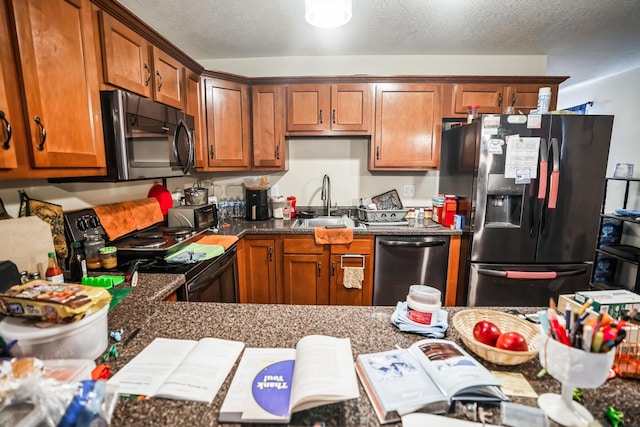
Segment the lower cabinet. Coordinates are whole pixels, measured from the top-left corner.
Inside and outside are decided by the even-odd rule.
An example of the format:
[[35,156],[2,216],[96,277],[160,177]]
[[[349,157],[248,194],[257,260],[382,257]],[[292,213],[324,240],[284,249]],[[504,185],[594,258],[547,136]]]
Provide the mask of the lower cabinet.
[[[373,256],[374,236],[356,236],[350,244],[319,245],[315,243],[314,235],[245,236],[239,244],[240,302],[247,303],[274,303],[316,305],[328,304],[339,305],[372,305],[373,269]],[[345,278],[348,284],[356,285],[351,287],[345,286]]]
[[247,236],[240,240],[238,247],[239,295],[239,299],[241,303],[276,303],[280,302],[277,296],[276,281],[276,244],[279,240],[278,236]]

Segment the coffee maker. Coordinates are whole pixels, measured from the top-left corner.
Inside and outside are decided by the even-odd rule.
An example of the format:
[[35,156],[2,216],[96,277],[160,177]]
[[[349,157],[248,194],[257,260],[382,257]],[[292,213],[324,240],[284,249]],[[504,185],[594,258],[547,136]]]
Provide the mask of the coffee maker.
[[268,220],[271,216],[270,193],[270,188],[258,189],[247,189],[245,191],[246,213],[246,220],[251,221],[255,221]]

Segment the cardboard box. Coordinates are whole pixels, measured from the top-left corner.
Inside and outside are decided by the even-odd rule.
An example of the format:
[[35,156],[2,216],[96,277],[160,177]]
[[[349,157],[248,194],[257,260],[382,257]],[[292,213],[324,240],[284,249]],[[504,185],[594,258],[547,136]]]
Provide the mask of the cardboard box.
[[582,304],[591,298],[593,311],[598,312],[602,310],[615,318],[619,316],[623,310],[630,310],[635,308],[640,310],[640,295],[627,290],[606,290],[602,291],[582,291],[576,292],[574,300],[579,304]]

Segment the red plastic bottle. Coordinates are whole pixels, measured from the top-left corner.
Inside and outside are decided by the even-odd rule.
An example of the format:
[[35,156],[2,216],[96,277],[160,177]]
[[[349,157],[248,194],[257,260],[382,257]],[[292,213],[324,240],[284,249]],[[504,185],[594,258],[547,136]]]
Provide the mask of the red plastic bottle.
[[457,203],[455,199],[455,195],[445,195],[445,198],[443,210],[444,212],[442,225],[448,227],[454,224],[454,217],[456,213],[457,209]]
[[297,201],[295,196],[289,196],[288,198],[287,196],[287,200],[290,204],[291,208],[291,218],[295,218],[296,216],[296,203]]

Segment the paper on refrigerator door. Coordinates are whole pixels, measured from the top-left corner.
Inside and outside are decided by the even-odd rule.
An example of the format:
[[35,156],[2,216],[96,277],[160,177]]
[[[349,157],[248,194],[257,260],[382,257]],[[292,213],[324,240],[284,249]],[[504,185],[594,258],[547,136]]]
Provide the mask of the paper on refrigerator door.
[[518,135],[510,135],[505,138],[506,142],[505,178],[512,178],[516,179],[526,177],[533,179],[537,178],[537,170],[540,142],[540,137],[521,137]]

